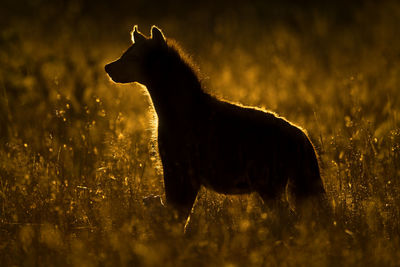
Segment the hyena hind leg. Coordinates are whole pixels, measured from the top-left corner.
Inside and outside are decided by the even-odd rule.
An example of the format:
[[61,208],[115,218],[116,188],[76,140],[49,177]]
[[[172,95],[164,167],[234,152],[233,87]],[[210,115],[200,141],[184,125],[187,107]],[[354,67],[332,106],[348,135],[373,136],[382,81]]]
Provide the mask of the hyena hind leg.
[[268,228],[271,229],[271,233],[278,239],[280,239],[288,233],[293,233],[294,229],[294,224],[297,220],[297,215],[289,206],[289,204],[285,198],[285,188],[283,185],[282,190],[278,190],[273,194],[266,194],[262,192],[258,192],[264,202],[264,206],[263,210],[265,210],[267,215],[265,223]]
[[269,190],[259,190],[258,193],[262,199],[265,207],[266,208],[275,212],[280,213],[283,211],[286,211],[289,207],[287,202],[284,198],[286,180],[285,183],[281,183],[273,188]]
[[306,176],[301,175],[296,177],[296,179],[289,179],[289,181],[287,189],[287,193],[290,204],[298,215],[303,218],[307,217],[313,220],[324,222],[331,219],[332,215],[332,210],[324,188],[322,180],[318,171],[315,175],[309,174]]
[[323,182],[321,178],[318,161],[314,147],[308,138],[304,135],[304,143],[299,150],[298,159],[295,165],[296,167],[290,171],[288,185],[288,196],[296,211],[300,217],[308,217],[313,220],[322,221],[326,219],[331,219],[332,215],[331,207],[327,197]]

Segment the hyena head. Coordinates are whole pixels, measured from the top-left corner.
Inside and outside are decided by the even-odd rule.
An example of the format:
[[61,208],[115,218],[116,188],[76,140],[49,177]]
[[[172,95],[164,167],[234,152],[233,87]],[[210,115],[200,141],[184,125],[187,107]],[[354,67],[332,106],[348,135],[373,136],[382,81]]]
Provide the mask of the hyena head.
[[146,70],[149,64],[152,60],[156,51],[160,51],[161,48],[167,47],[165,38],[162,32],[156,26],[152,26],[151,31],[151,37],[149,38],[139,32],[137,26],[135,26],[131,34],[133,43],[123,54],[119,59],[105,66],[105,70],[114,82],[121,83],[127,83],[134,82],[145,83],[147,75]]

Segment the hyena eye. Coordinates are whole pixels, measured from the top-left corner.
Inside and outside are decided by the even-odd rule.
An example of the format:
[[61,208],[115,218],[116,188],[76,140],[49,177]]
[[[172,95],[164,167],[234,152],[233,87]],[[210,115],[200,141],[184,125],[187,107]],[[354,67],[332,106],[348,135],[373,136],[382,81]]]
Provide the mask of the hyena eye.
[[130,49],[129,47],[122,56],[121,58],[132,59],[136,58],[137,56],[135,52],[134,54],[133,48],[131,45]]

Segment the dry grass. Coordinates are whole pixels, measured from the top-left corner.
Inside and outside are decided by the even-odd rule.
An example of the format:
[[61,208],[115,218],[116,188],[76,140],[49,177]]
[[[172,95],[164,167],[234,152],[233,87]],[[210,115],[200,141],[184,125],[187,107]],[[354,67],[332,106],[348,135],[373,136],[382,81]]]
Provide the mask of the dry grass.
[[[184,266],[188,265],[229,266],[396,266],[400,265],[400,75],[399,4],[388,1],[378,7],[370,4],[352,11],[351,21],[340,24],[332,17],[310,12],[308,17],[298,17],[295,26],[283,22],[260,28],[261,18],[253,16],[239,25],[232,22],[233,10],[221,13],[215,23],[214,31],[187,35],[178,27],[183,23],[168,17],[157,21],[166,34],[181,40],[182,46],[192,49],[203,73],[207,74],[204,83],[216,94],[228,99],[273,110],[306,128],[318,150],[325,185],[336,212],[330,225],[322,229],[305,220],[286,225],[277,225],[273,215],[263,207],[257,196],[224,196],[202,189],[194,211],[195,231],[188,237],[183,236],[181,227],[171,223],[172,218],[154,207],[143,205],[142,198],[152,194],[163,194],[162,178],[158,173],[151,141],[151,111],[140,87],[134,85],[122,86],[111,83],[103,70],[104,64],[118,56],[129,43],[129,27],[110,34],[110,29],[97,29],[96,21],[70,11],[47,28],[44,17],[33,21],[10,18],[9,26],[1,28],[0,44],[0,266],[62,265],[89,266]],[[75,28],[68,27],[62,19],[77,21]]]

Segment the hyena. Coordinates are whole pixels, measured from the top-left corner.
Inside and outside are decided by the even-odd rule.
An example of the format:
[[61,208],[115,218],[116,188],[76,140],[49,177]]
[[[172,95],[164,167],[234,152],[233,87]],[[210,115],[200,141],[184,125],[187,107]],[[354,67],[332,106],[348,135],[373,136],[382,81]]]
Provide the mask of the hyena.
[[313,203],[321,203],[326,201],[325,192],[314,147],[304,131],[287,120],[272,113],[258,108],[242,106],[218,99],[204,91],[196,70],[176,44],[166,39],[160,29],[154,26],[151,29],[151,36],[147,37],[140,33],[135,25],[132,35],[133,44],[127,49],[119,59],[105,66],[105,70],[114,82],[121,83],[137,82],[146,86],[158,118],[158,128],[157,143],[163,170],[166,200],[166,205],[171,206],[184,218],[188,217],[201,186],[225,194],[241,194],[257,192],[266,204],[275,205],[284,193],[290,192],[291,200],[296,208],[309,199]]

